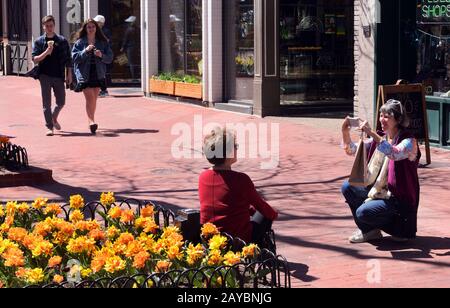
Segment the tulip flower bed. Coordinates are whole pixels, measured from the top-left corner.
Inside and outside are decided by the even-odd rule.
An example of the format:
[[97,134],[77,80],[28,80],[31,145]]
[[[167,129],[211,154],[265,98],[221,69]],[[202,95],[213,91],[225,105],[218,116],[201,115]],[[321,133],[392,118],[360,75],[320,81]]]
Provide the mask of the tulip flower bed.
[[103,193],[99,202],[86,204],[80,195],[72,196],[68,205],[53,204],[42,198],[35,200],[32,204],[12,202],[0,206],[0,288],[38,287],[61,288],[153,288],[176,287],[199,288],[290,287],[290,276],[286,260],[276,256],[265,250],[261,251],[256,245],[237,244],[231,237],[220,234],[215,225],[207,224],[202,227],[202,243],[189,243],[185,241],[179,229],[173,225],[175,217],[174,213],[152,203],[142,203],[136,200],[129,200],[117,203],[113,193]]

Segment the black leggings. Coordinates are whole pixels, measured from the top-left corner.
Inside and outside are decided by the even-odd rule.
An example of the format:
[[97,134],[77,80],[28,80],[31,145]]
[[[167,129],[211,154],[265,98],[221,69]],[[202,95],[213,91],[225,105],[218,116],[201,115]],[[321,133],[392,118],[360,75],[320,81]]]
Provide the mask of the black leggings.
[[263,243],[264,237],[267,233],[271,231],[272,227],[273,221],[270,220],[264,217],[261,213],[257,212],[256,212],[254,216],[252,217],[251,222],[253,226],[252,238],[252,242],[256,244],[260,245]]

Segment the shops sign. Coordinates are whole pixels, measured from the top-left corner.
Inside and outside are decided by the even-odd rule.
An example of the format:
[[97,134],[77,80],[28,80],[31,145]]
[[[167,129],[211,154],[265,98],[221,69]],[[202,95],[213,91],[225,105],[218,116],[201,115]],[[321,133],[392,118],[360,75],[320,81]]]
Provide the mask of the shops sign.
[[79,0],[68,0],[66,6],[68,10],[66,17],[67,23],[72,24],[80,24],[81,22],[81,4]]
[[450,0],[419,0],[417,5],[418,9],[418,24],[450,24]]

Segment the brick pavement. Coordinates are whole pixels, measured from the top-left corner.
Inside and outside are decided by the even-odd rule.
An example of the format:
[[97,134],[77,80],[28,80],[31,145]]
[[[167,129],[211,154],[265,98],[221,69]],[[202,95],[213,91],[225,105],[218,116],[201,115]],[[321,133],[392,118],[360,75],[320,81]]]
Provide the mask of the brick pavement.
[[[0,189],[0,200],[29,200],[42,196],[57,200],[65,200],[70,194],[81,193],[88,199],[96,199],[102,191],[115,191],[119,196],[162,201],[174,210],[181,208],[198,208],[197,179],[200,172],[209,165],[202,159],[174,159],[171,153],[176,136],[170,134],[175,124],[186,123],[188,127],[193,125],[195,116],[202,116],[204,122],[269,124],[280,123],[280,166],[272,170],[260,170],[261,159],[240,160],[235,169],[249,173],[258,189],[281,214],[275,225],[278,238],[279,252],[291,262],[294,287],[450,287],[450,153],[437,148],[432,151],[433,165],[419,170],[422,188],[418,239],[408,244],[396,244],[387,240],[359,245],[351,245],[345,240],[354,230],[352,219],[339,190],[352,165],[352,159],[345,156],[340,148],[339,132],[332,129],[333,125],[321,125],[321,120],[308,121],[274,118],[261,119],[250,116],[217,111],[184,104],[160,102],[142,98],[109,98],[100,100],[98,109],[99,135],[95,137],[89,135],[82,94],[69,93],[67,105],[60,118],[64,132],[52,138],[45,137],[38,83],[33,80],[14,77],[0,77],[0,133],[15,136],[14,142],[27,147],[32,165],[52,169],[56,183],[50,185]],[[381,276],[374,275],[372,269],[380,269]],[[187,151],[194,153],[188,145]]]

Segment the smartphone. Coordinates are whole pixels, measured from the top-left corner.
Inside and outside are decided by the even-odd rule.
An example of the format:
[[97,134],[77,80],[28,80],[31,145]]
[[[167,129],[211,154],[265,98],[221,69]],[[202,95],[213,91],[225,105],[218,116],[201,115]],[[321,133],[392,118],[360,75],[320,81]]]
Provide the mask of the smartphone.
[[359,128],[361,124],[361,122],[362,122],[360,118],[348,118],[350,125],[350,127],[355,128]]

